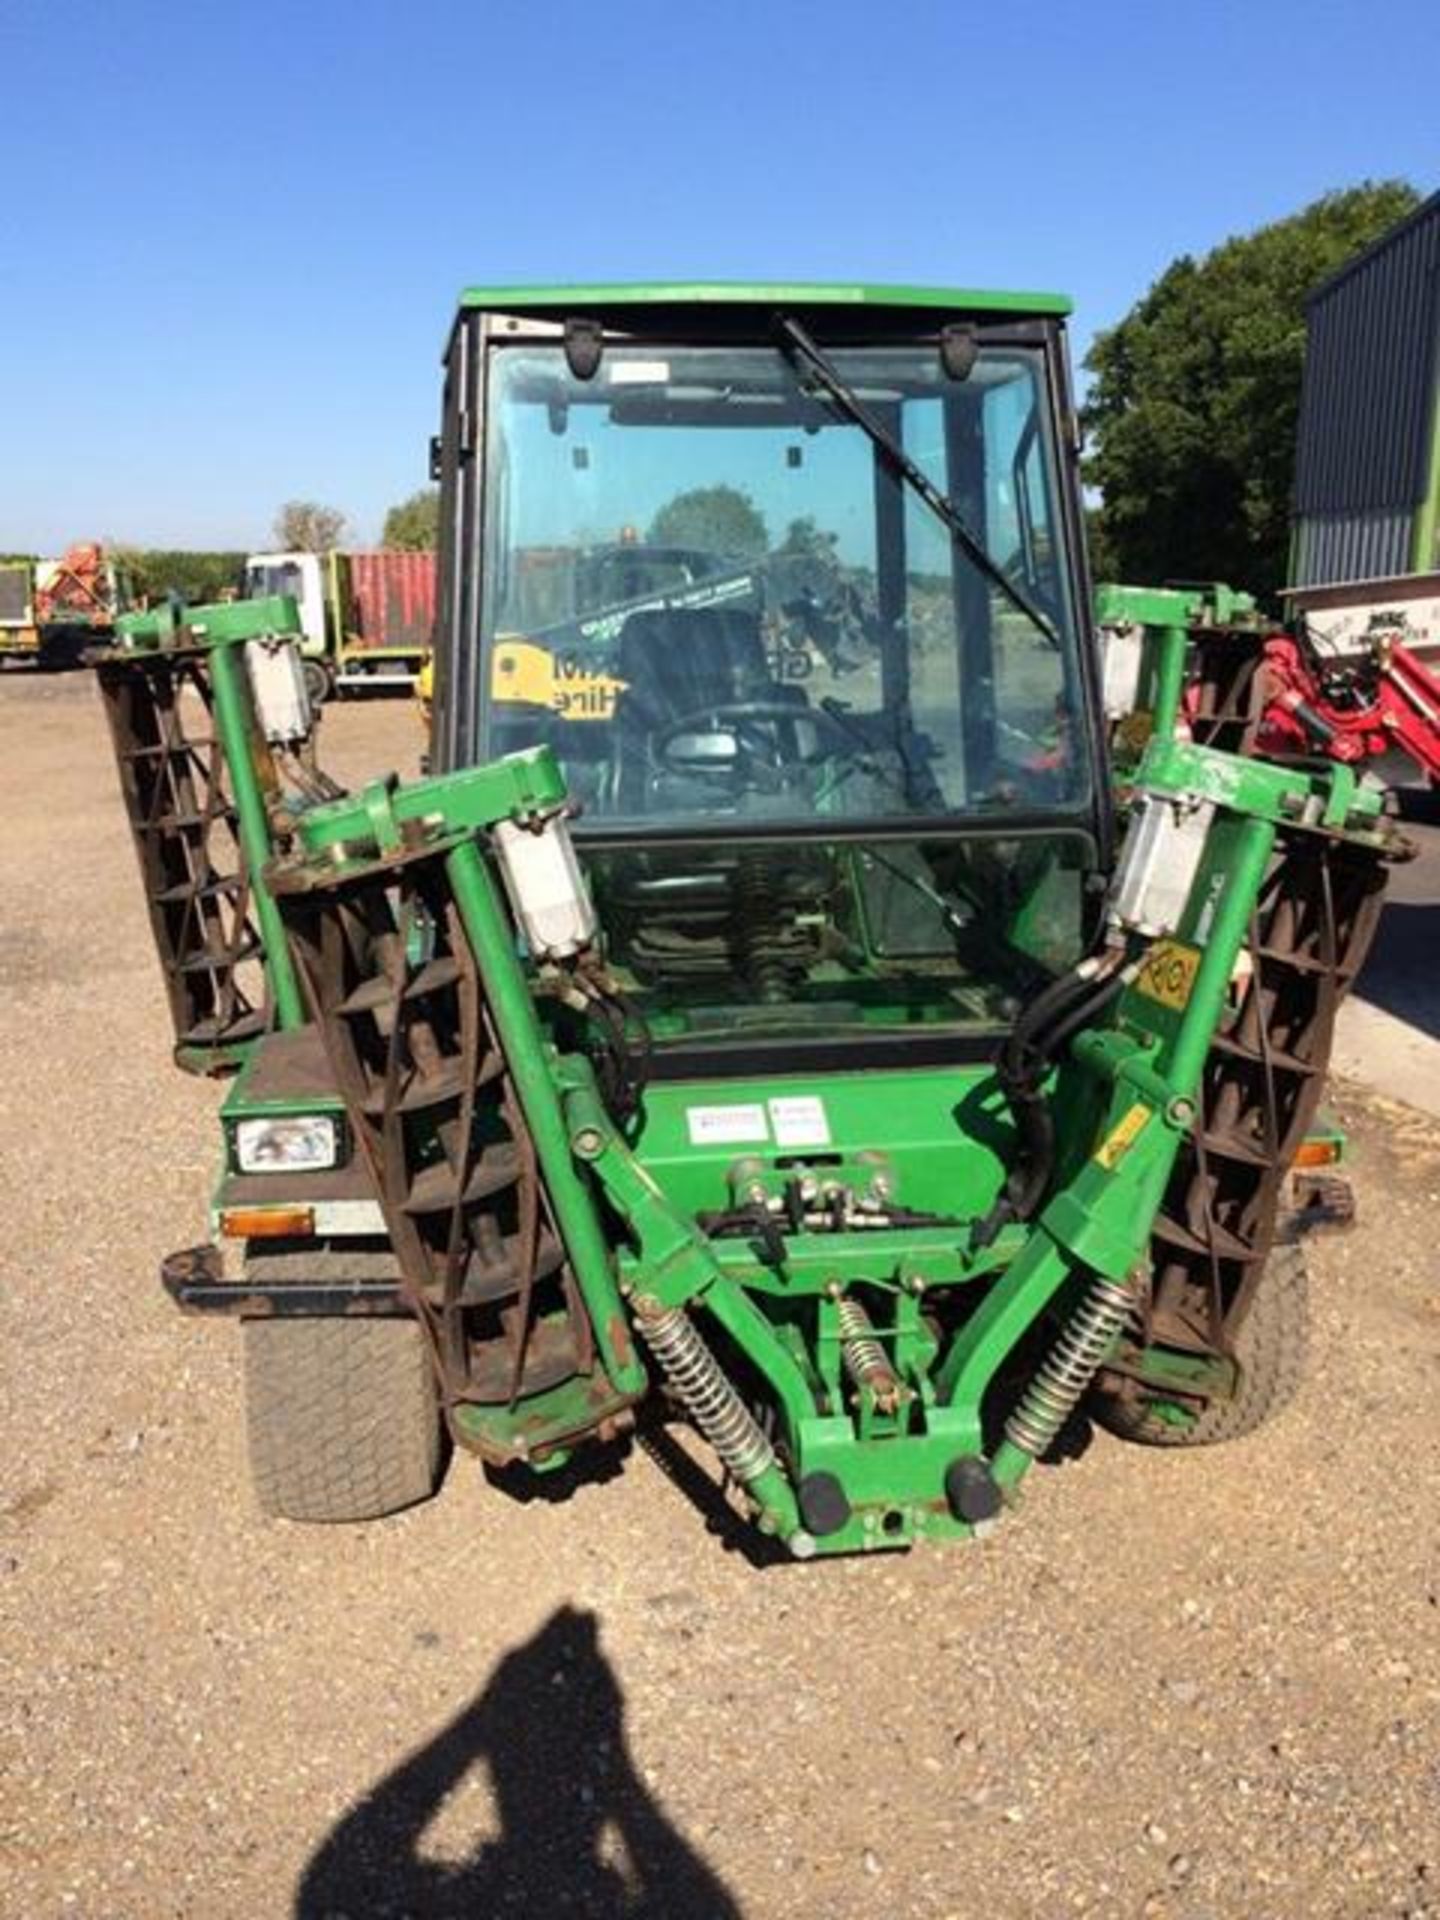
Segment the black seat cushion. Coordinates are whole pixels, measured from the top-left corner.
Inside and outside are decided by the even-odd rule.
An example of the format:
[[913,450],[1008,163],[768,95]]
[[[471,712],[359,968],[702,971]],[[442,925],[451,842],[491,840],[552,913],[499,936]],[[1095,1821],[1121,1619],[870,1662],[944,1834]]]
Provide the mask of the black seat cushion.
[[653,732],[691,715],[750,699],[766,698],[769,674],[758,615],[746,608],[706,608],[702,609],[650,609],[630,614],[619,638],[617,673],[627,688],[620,701],[620,717]]

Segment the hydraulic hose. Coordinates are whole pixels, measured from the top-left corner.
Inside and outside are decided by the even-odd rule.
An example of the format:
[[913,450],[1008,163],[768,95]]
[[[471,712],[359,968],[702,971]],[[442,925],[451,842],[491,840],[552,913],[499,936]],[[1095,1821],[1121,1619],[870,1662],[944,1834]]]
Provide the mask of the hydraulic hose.
[[1093,1021],[1123,988],[1128,970],[1126,949],[1117,946],[1087,959],[1041,992],[1020,1014],[996,1061],[997,1077],[1009,1103],[1019,1136],[1018,1160],[993,1208],[971,1229],[971,1251],[987,1248],[1006,1224],[1031,1218],[1042,1202],[1053,1176],[1056,1139],[1053,1113],[1042,1083],[1048,1066],[1067,1039]]

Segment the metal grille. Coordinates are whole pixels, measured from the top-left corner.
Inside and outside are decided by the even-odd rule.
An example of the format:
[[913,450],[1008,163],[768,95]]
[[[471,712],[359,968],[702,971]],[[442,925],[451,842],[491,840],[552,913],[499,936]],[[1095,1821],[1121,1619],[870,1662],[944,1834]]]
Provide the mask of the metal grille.
[[21,625],[28,623],[31,613],[31,589],[32,571],[28,564],[0,565],[0,624]]
[[[181,1064],[221,1072],[234,1065],[241,1049],[271,1025],[261,943],[251,912],[251,884],[237,838],[237,815],[228,790],[224,756],[216,737],[210,680],[204,651],[171,649],[166,654],[107,660],[98,670],[123,795],[138,855],[153,934],[163,970]],[[186,713],[201,724],[198,734],[187,731]]]
[[1413,541],[1413,516],[1410,511],[1390,511],[1306,517],[1297,522],[1292,584],[1301,587],[1386,578],[1409,571]]
[[[293,892],[276,883],[282,914],[361,1153],[372,1174],[402,1273],[402,1290],[428,1333],[446,1406],[508,1407],[578,1378],[592,1382],[597,1408],[612,1396],[595,1360],[593,1332],[552,1215],[532,1139],[490,1016],[481,972],[445,879],[443,856],[426,852],[345,871]],[[517,1457],[520,1443],[491,1444],[482,1436],[466,1440],[499,1464]]]
[[1144,1337],[1186,1348],[1228,1353],[1271,1247],[1280,1188],[1318,1103],[1330,1054],[1336,1010],[1363,962],[1378,919],[1385,879],[1384,856],[1314,830],[1285,831],[1252,920],[1249,948],[1250,973],[1216,1035],[1202,1080],[1199,1119],[1176,1167],[1154,1230],[1153,1289]]

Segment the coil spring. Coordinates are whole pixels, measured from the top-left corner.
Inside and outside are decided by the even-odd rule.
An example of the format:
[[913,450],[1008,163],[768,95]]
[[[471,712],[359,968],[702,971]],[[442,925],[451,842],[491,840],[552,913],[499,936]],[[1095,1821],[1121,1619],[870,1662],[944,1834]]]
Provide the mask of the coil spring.
[[764,854],[744,856],[737,869],[735,890],[738,942],[751,988],[763,1004],[774,1004],[787,1000],[789,988],[789,970],[775,943],[784,941],[785,927],[781,889],[773,861]]
[[841,1337],[843,1362],[857,1388],[869,1387],[877,1403],[882,1406],[893,1405],[899,1391],[899,1386],[882,1345],[876,1337],[864,1307],[850,1296],[842,1295],[835,1300],[836,1315]]
[[1047,1450],[1086,1391],[1115,1340],[1131,1318],[1137,1301],[1129,1284],[1099,1276],[1069,1320],[1021,1400],[1006,1421],[1006,1439],[1014,1446],[1036,1459]]
[[728,1469],[742,1482],[748,1483],[776,1464],[772,1446],[746,1407],[686,1311],[677,1307],[652,1315],[638,1314],[637,1325],[688,1413]]

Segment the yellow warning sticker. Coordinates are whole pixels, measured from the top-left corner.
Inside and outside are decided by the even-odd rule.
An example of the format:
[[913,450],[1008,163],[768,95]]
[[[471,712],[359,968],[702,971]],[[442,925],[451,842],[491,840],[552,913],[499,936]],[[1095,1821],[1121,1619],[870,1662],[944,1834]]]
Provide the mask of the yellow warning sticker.
[[1163,940],[1156,943],[1145,958],[1135,984],[1138,991],[1162,1005],[1181,1011],[1189,1001],[1201,960],[1200,951],[1179,941]]
[[1134,1144],[1152,1116],[1154,1110],[1144,1104],[1138,1102],[1131,1105],[1102,1141],[1092,1158],[1105,1170],[1112,1171]]
[[587,670],[575,660],[557,656],[535,642],[505,638],[498,641],[492,659],[491,696],[496,702],[515,702],[542,706],[568,720],[610,720],[619,694],[625,690],[627,683],[601,671]]

